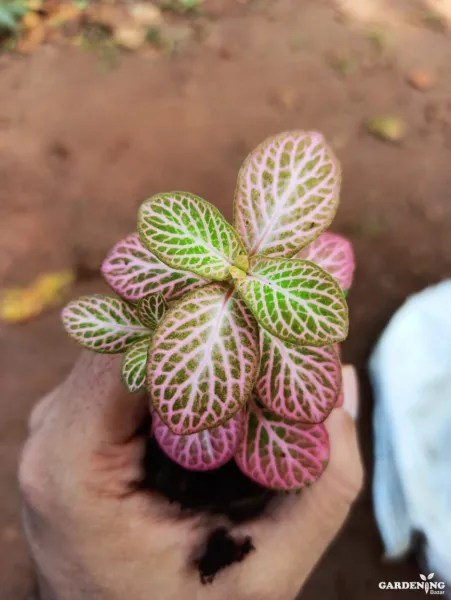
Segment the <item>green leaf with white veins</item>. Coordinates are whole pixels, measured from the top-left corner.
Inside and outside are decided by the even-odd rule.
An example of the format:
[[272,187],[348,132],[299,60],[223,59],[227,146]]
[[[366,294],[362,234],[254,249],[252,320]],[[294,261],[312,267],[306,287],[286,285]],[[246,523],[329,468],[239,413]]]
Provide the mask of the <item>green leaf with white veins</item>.
[[323,346],[342,341],[346,338],[348,330],[348,312],[345,298],[335,279],[311,262],[298,259],[256,257],[251,259],[249,271],[244,279],[235,280],[236,288],[247,304],[261,326],[279,339],[298,345],[315,346]]
[[138,230],[141,242],[162,261],[173,268],[188,271],[211,280],[226,280],[229,276],[229,270],[237,256],[246,254],[238,235],[221,214],[216,207],[195,195],[184,192],[158,194],[145,201],[140,207],[138,215]]
[[133,392],[139,391],[144,388],[146,379],[146,371],[148,352],[150,341],[150,334],[149,337],[135,342],[126,352],[123,357],[121,365],[121,376],[124,384],[128,391]]
[[140,321],[150,329],[152,330],[156,328],[158,324],[163,317],[167,308],[166,302],[162,294],[158,293],[152,293],[143,297],[138,303],[137,310]]
[[144,337],[149,337],[150,331],[140,321],[135,307],[118,298],[96,294],[89,296],[85,296],[71,302],[65,307],[62,313],[63,325],[70,336],[83,346],[91,350],[102,353],[121,353],[128,349],[133,343]]

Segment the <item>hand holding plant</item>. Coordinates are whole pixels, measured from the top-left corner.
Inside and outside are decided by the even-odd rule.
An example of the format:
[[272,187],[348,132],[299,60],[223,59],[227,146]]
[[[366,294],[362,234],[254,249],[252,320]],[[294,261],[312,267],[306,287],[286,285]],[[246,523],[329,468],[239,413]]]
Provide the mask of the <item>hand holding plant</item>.
[[180,514],[180,507],[170,503],[160,495],[138,488],[135,483],[142,475],[142,458],[146,442],[145,435],[135,435],[147,408],[145,395],[125,392],[119,374],[121,356],[95,354],[84,351],[66,380],[36,406],[31,416],[28,439],[21,457],[19,478],[24,500],[25,529],[36,569],[40,600],[123,600],[145,600],[155,595],[160,600],[231,600],[292,600],[342,525],[361,485],[362,472],[354,423],[348,412],[355,414],[358,394],[349,367],[343,369],[344,389],[344,406],[333,411],[326,423],[332,449],[330,462],[324,475],[316,484],[299,495],[275,497],[265,512],[250,521],[229,525],[229,535],[237,541],[250,537],[255,548],[245,559],[220,572],[211,585],[202,585],[195,560],[205,549],[211,532],[226,522],[225,518],[201,513]]
[[336,159],[319,133],[291,132],[268,139],[251,153],[240,170],[235,198],[234,227],[228,224],[216,208],[201,198],[182,191],[155,195],[140,205],[137,232],[115,245],[102,266],[104,277],[119,297],[91,296],[69,303],[62,316],[68,333],[86,347],[97,352],[124,353],[121,372],[128,391],[137,391],[147,386],[153,420],[153,433],[164,451],[185,468],[199,470],[214,469],[234,458],[241,470],[253,480],[271,489],[294,490],[310,484],[320,476],[329,460],[329,438],[323,422],[338,402],[341,388],[340,362],[334,346],[347,336],[348,318],[345,296],[352,280],[353,258],[350,244],[338,235],[323,233],[334,217],[339,201],[340,169]]

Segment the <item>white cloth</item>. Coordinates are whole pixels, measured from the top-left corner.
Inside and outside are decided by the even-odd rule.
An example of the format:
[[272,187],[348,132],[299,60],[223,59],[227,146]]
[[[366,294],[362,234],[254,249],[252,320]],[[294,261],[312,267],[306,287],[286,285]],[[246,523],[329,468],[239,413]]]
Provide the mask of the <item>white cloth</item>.
[[451,586],[451,281],[445,281],[409,298],[393,317],[374,350],[369,364],[375,399],[374,422],[375,467],[373,485],[373,498],[376,518],[384,544],[387,557],[393,558],[403,555],[410,547],[413,530],[422,531],[427,538],[426,557],[429,568]]

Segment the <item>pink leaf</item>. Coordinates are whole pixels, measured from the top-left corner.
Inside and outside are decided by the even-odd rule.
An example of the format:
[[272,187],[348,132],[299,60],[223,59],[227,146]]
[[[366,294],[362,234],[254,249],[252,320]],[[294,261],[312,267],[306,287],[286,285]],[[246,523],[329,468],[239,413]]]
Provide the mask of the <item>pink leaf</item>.
[[152,418],[152,425],[153,433],[159,445],[168,456],[174,461],[187,469],[197,471],[205,471],[218,468],[234,457],[238,444],[244,433],[244,413],[241,411],[221,425],[211,429],[188,435],[175,435],[154,411]]
[[280,134],[261,143],[246,159],[239,173],[234,203],[234,224],[251,256],[261,254],[273,257],[278,256],[290,257],[313,240],[328,227],[334,216],[339,203],[340,165],[321,134],[316,132],[293,131]]
[[149,352],[148,373],[147,381],[153,404],[161,419],[178,435],[194,433],[222,424],[240,410],[248,399],[257,375],[259,359],[258,325],[244,302],[227,283],[212,283],[189,293],[171,307],[155,331]]
[[102,265],[102,272],[107,282],[115,292],[126,300],[137,301],[150,293],[160,292],[167,301],[176,299],[198,287],[207,284],[205,280],[189,272],[176,270],[163,263],[141,244],[138,234],[134,233],[122,240],[113,247]]
[[342,236],[333,233],[325,232],[296,254],[294,258],[304,259],[315,263],[335,278],[343,290],[347,290],[351,287],[355,265],[355,260],[351,242]]
[[324,424],[309,425],[297,423],[287,423],[281,418],[268,411],[257,406],[256,402],[250,402],[250,408],[245,426],[245,436],[239,445],[235,459],[242,472],[261,485],[271,489],[280,490],[291,490],[300,489],[313,483],[320,477],[328,463],[329,455],[329,437]]
[[280,340],[264,331],[260,332],[261,361],[259,377],[256,384],[256,390],[259,398],[264,406],[276,414],[287,420],[311,424],[323,422],[335,405],[341,388],[341,373],[340,362],[337,355],[332,346],[326,346],[319,348],[296,346]]

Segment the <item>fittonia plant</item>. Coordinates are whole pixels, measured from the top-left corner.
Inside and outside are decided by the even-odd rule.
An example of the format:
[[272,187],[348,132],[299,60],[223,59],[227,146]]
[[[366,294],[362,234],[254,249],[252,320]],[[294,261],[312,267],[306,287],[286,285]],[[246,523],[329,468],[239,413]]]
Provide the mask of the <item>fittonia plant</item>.
[[160,193],[144,201],[138,212],[138,233],[130,235],[112,248],[101,268],[106,280],[120,298],[96,295],[70,302],[62,314],[67,332],[86,348],[103,353],[123,353],[122,375],[125,386],[132,392],[147,387],[153,419],[153,434],[161,447],[174,461],[193,471],[215,469],[233,458],[245,474],[265,487],[284,490],[298,489],[315,481],[322,474],[329,457],[328,435],[323,423],[338,401],[341,389],[341,368],[335,345],[347,338],[348,314],[345,295],[351,283],[354,262],[350,243],[338,235],[323,232],[333,219],[339,202],[340,166],[319,132],[288,132],[266,140],[250,154],[240,169],[234,203],[234,224],[233,228],[213,205],[188,192]]

